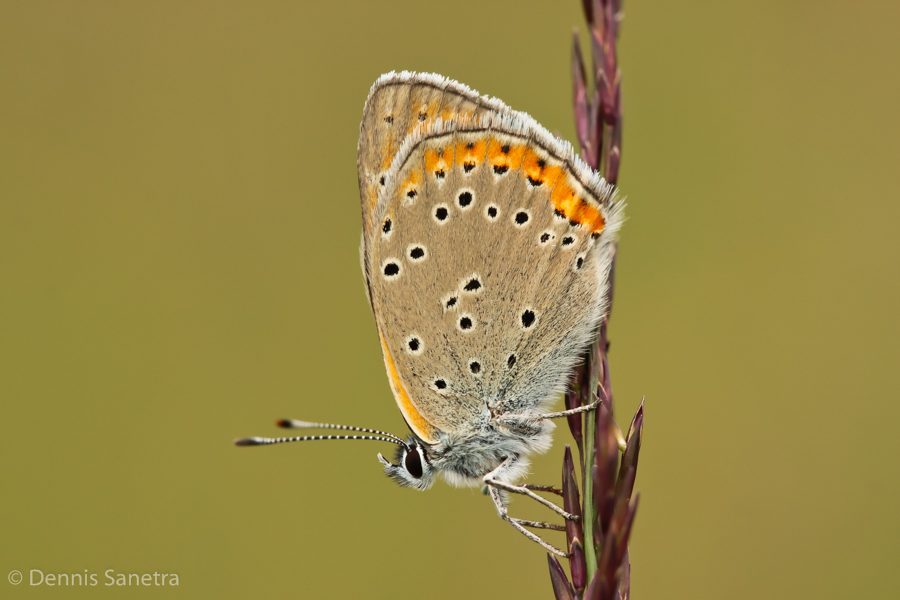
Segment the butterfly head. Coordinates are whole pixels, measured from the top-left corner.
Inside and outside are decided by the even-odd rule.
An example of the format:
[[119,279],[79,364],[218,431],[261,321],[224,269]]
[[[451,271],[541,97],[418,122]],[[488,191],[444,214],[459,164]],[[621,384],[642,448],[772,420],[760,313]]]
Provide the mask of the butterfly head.
[[[280,427],[288,429],[335,429],[353,432],[355,434],[341,435],[316,435],[272,438],[260,437],[238,438],[234,443],[239,446],[255,446],[279,444],[302,441],[325,440],[364,440],[388,442],[398,446],[395,458],[396,464],[392,464],[379,453],[378,457],[383,466],[387,475],[403,486],[423,490],[428,489],[433,483],[437,470],[430,459],[427,445],[414,436],[409,436],[406,441],[392,434],[380,430],[343,425],[311,422],[291,419],[280,419],[275,423]],[[364,433],[374,435],[360,435],[354,432]]]
[[395,457],[396,464],[391,463],[379,453],[378,457],[384,468],[386,474],[400,485],[406,487],[410,487],[421,490],[426,490],[433,484],[436,471],[431,462],[426,448],[420,441],[413,437],[409,437],[404,445],[398,445]]

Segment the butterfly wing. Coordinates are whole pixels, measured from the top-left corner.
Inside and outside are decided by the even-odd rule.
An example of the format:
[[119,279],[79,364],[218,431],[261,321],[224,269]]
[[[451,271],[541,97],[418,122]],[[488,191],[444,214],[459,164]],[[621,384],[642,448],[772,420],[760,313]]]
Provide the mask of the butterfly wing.
[[464,433],[479,430],[493,414],[532,411],[563,388],[573,363],[579,359],[604,312],[605,284],[621,214],[610,187],[574,156],[570,146],[557,140],[527,116],[501,107],[478,117],[423,123],[408,136],[396,153],[373,210],[373,233],[366,259],[372,303],[395,396],[408,423],[426,441],[435,441],[438,431]]
[[483,97],[455,81],[433,74],[423,74],[407,72],[397,73],[392,72],[380,77],[373,86],[365,105],[358,147],[358,175],[362,214],[362,233],[361,260],[369,292],[370,274],[367,269],[367,258],[374,235],[377,200],[390,167],[404,140],[418,127],[432,124],[439,118],[444,121],[476,118],[502,110],[504,106],[499,101]]

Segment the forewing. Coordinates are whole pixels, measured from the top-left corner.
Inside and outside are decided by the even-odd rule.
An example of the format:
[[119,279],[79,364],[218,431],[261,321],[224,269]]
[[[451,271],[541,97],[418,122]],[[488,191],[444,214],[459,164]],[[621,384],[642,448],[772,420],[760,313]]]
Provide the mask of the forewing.
[[362,214],[362,261],[367,283],[371,276],[366,270],[367,257],[374,233],[377,200],[391,165],[404,140],[418,127],[432,125],[437,118],[445,122],[461,119],[473,119],[502,110],[502,103],[482,96],[455,81],[437,75],[405,72],[385,74],[373,85],[364,109],[358,148],[358,175]]

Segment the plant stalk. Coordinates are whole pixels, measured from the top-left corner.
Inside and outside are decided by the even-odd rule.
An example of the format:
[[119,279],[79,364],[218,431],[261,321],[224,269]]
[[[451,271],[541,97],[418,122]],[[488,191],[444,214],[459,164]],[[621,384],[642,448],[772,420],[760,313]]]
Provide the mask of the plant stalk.
[[[597,569],[598,561],[594,544],[594,536],[593,531],[596,521],[596,507],[594,502],[593,485],[593,469],[595,457],[596,409],[584,416],[584,463],[585,467],[583,473],[583,523],[585,544],[584,548],[587,567],[587,580],[591,581]],[[588,361],[589,377],[587,398],[592,402],[598,386],[600,367],[599,347],[596,341],[591,344]]]

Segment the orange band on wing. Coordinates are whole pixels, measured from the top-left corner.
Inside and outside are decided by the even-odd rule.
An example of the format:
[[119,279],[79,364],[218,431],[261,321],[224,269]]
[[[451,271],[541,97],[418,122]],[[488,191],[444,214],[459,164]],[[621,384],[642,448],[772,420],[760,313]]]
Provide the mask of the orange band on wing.
[[577,196],[575,190],[565,183],[561,181],[554,189],[551,195],[551,203],[555,208],[563,213],[567,219],[589,227],[592,233],[597,234],[601,233],[605,226],[605,220],[601,212],[586,200]]
[[474,142],[458,142],[455,149],[454,164],[458,164],[468,172],[482,162],[486,152],[487,144],[485,140]]
[[499,168],[507,170],[516,170],[520,167],[525,149],[525,147],[502,142],[495,138],[488,139],[487,160],[491,163],[495,170]]
[[551,203],[555,210],[562,212],[569,221],[588,227],[594,235],[601,233],[605,226],[605,220],[600,210],[585,199],[577,196],[575,190],[566,183],[562,167],[548,165],[530,147],[505,143],[495,138],[489,138],[487,142],[487,161],[492,164],[495,173],[500,173],[521,168],[524,175],[532,186],[544,185],[553,190],[551,194]]
[[424,155],[425,161],[425,171],[437,178],[443,179],[454,163],[454,149],[451,145],[440,150],[426,150]]
[[383,353],[391,387],[399,408],[406,421],[415,434],[425,442],[432,444],[437,442],[434,428],[418,411],[410,399],[403,386],[389,350],[383,337],[379,331]]
[[532,185],[544,185],[551,190],[555,188],[557,181],[563,174],[563,169],[558,166],[550,166],[535,152],[528,147],[523,155],[522,170]]
[[421,190],[419,189],[423,181],[423,169],[414,169],[408,173],[407,177],[397,189],[397,193],[398,197],[402,203],[407,204],[414,202]]
[[[478,141],[462,142],[436,150],[431,148],[425,152],[425,172],[441,179],[451,167],[461,166],[467,174],[484,160],[492,167],[495,173],[500,174],[521,169],[522,173],[533,187],[544,186],[551,191],[550,204],[571,222],[585,226],[596,236],[605,229],[605,218],[597,205],[580,196],[567,181],[567,175],[563,167],[549,164],[528,146],[506,143],[495,137],[489,137]],[[406,205],[415,200],[423,180],[423,169],[412,169],[397,190],[398,196]]]

